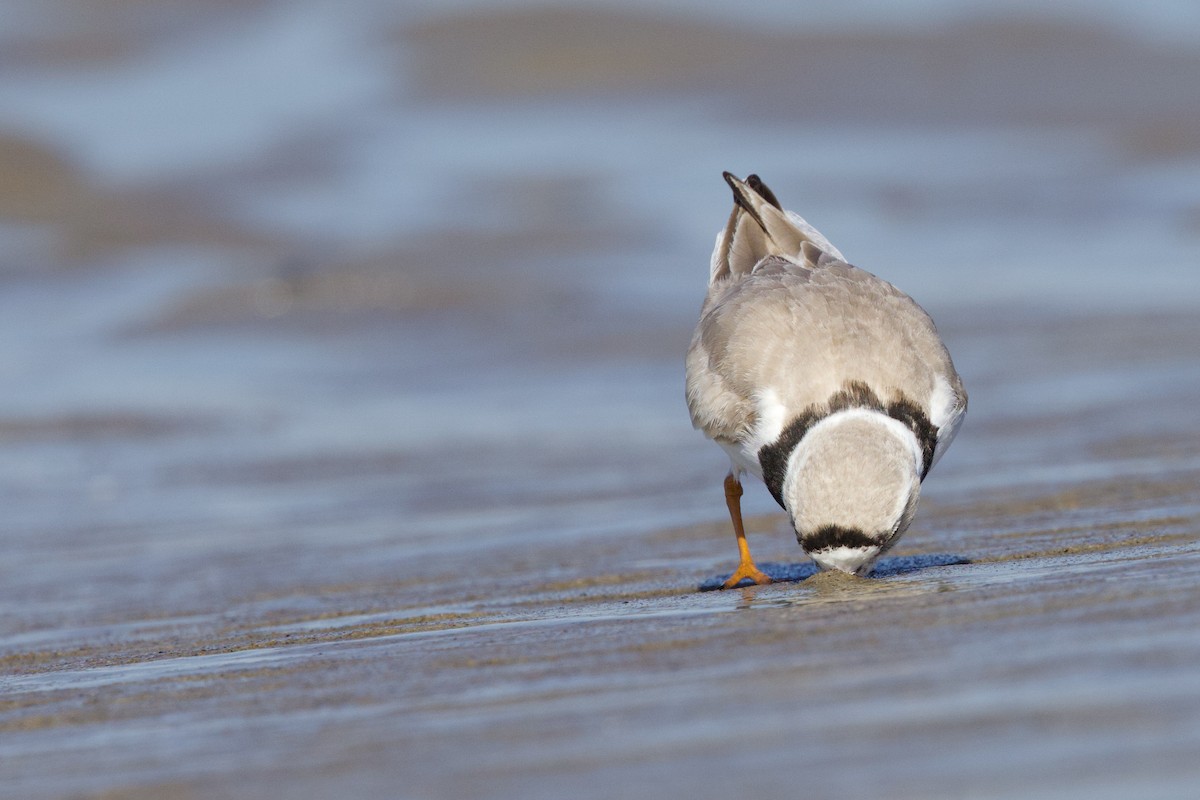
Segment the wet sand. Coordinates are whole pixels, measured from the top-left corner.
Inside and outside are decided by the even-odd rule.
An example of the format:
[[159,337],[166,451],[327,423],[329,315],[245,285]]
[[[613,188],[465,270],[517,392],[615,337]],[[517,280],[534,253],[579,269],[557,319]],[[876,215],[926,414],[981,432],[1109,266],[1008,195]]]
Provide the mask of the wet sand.
[[[455,14],[262,3],[236,10],[218,3],[92,8],[95,27],[36,25],[8,37],[3,64],[29,71],[32,90],[0,75],[12,119],[0,123],[0,546],[0,796],[17,798],[624,797],[769,793],[790,797],[1183,797],[1200,779],[1200,443],[1195,166],[1192,119],[1200,55],[1178,41],[1156,42],[1084,21],[953,19],[918,29],[766,29],[702,17],[572,9]],[[797,208],[931,307],[973,397],[966,428],[927,483],[915,525],[870,579],[816,574],[762,487],[747,486],[751,547],[775,585],[713,592],[737,555],[721,495],[724,458],[687,425],[681,362],[702,290],[710,239],[728,211],[718,169],[752,161]],[[246,117],[245,146],[231,150],[218,118],[212,143],[157,114],[173,98],[142,86],[200,88],[204,64],[216,64],[218,107]],[[125,128],[102,119],[62,122],[64,109],[90,95],[62,77],[71,75],[141,121],[163,122],[131,158]],[[229,52],[245,56],[250,107],[226,96]]]
[[[411,451],[262,459],[196,454],[195,441],[240,438],[236,425],[153,418],[60,419],[2,427],[12,448],[92,442],[92,446],[182,451],[193,468],[176,467],[156,489],[229,503],[233,486],[279,504],[264,516],[237,512],[223,533],[217,509],[192,508],[183,519],[33,528],[6,567],[0,723],[6,793],[15,797],[307,797],[372,793],[410,797],[609,797],[612,791],[707,795],[737,791],[840,797],[1184,796],[1195,783],[1200,709],[1200,439],[1188,402],[1190,379],[1146,406],[1169,435],[1147,431],[1137,395],[1070,413],[993,413],[967,430],[977,440],[941,484],[931,476],[916,526],[870,579],[813,574],[779,513],[756,516],[749,523],[752,546],[777,585],[704,592],[728,573],[736,552],[720,503],[719,471],[685,476],[707,502],[709,522],[663,527],[633,519],[629,528],[513,531],[470,539],[404,529],[404,507],[391,513],[373,485],[392,493],[418,463],[436,463]],[[961,349],[999,346],[1022,358],[1034,383],[1053,373],[1070,385],[1094,367],[1095,349],[1073,350],[1071,342],[1101,342],[1100,332],[1138,327],[1142,338],[1114,334],[1103,356],[1119,375],[1150,359],[1185,378],[1195,319],[1126,317],[1046,321],[1037,330],[976,319]],[[639,497],[623,490],[557,496],[535,478],[519,495],[474,500],[490,515],[530,507],[561,522],[576,521],[588,501],[611,521],[639,507]],[[128,497],[128,473],[92,490],[92,507],[104,509],[104,491]],[[653,510],[671,491],[651,485],[640,502]],[[449,508],[454,491],[422,500]],[[331,504],[323,511],[305,504],[314,495]],[[577,470],[597,465],[563,456]]]
[[[411,564],[392,556],[393,577],[326,585],[295,581],[256,596],[214,595],[211,610],[182,618],[145,613],[70,631],[37,631],[7,639],[3,710],[6,792],[25,797],[67,796],[104,788],[113,796],[321,796],[381,792],[416,797],[607,797],[614,785],[707,796],[716,788],[826,796],[990,797],[1151,794],[1182,797],[1195,782],[1200,686],[1195,670],[1200,631],[1200,471],[1193,453],[1189,469],[1137,481],[1099,482],[951,505],[928,504],[903,553],[882,563],[879,577],[856,579],[825,574],[754,589],[699,593],[697,584],[729,565],[733,543],[724,523],[528,548],[493,548]],[[788,555],[781,519],[758,518],[750,534],[763,553]],[[791,561],[768,565],[772,574],[808,576],[807,566]],[[292,571],[286,556],[260,568]],[[353,574],[345,552],[336,571]]]

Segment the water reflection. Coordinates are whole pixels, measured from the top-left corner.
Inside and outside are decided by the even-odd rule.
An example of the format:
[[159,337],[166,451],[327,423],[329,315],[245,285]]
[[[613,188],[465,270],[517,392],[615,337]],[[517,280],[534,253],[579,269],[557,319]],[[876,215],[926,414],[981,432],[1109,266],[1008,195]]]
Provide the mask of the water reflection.
[[[844,585],[863,588],[878,580],[904,575],[935,567],[969,564],[970,560],[964,556],[951,554],[914,554],[912,555],[887,556],[880,559],[871,574],[864,578],[833,572],[822,572],[810,561],[791,563],[765,562],[758,565],[775,583],[796,583],[805,582],[806,588],[817,588],[818,583],[808,580],[821,575],[820,587],[825,588],[841,585],[838,581],[845,581]],[[719,590],[729,575],[711,577],[702,582],[698,588],[702,591]]]

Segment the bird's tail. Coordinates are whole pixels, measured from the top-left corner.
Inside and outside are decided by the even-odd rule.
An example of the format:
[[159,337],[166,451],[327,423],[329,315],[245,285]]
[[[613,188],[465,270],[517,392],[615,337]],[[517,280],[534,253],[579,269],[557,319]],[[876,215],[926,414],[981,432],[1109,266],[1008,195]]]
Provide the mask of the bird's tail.
[[823,253],[843,261],[841,253],[800,216],[783,209],[774,194],[757,175],[751,175],[744,181],[725,171],[724,178],[733,190],[734,206],[727,224],[718,236],[711,263],[710,283],[730,277],[748,275],[761,260],[770,256],[778,256],[794,261],[816,265]]

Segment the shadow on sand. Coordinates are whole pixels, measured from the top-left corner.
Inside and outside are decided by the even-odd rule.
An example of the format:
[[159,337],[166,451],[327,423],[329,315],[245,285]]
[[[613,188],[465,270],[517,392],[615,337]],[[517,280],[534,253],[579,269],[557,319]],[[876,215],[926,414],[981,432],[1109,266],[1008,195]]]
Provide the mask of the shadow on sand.
[[[881,558],[867,579],[886,578],[918,571],[928,568],[971,563],[970,560],[962,556],[951,554],[921,554]],[[758,565],[776,583],[801,582],[811,577],[820,571],[813,562],[808,561],[797,563],[786,563],[766,562]],[[728,576],[713,576],[702,582],[698,588],[702,591],[720,590]],[[737,588],[755,585],[747,579],[741,582]]]

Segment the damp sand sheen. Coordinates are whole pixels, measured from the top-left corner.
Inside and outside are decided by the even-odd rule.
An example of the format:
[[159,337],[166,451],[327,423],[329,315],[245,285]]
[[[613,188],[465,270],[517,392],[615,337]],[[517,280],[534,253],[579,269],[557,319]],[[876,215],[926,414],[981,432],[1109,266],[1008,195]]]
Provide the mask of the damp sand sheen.
[[[1,32],[0,237],[0,798],[560,798],[760,796],[950,798],[1190,797],[1200,777],[1200,387],[1194,135],[1200,58],[1184,40],[1074,20],[933,19],[919,27],[826,28],[681,15],[675,4],[654,4],[658,17],[565,4],[454,14],[407,4],[253,4],[249,7],[106,4],[75,28],[32,5]],[[884,273],[930,310],[971,394],[970,418],[924,486],[915,523],[867,578],[816,573],[766,489],[747,484],[743,512],[755,560],[774,584],[714,592],[731,570],[730,524],[718,487],[725,460],[688,422],[681,361],[696,317],[714,220],[728,213],[719,170],[759,171],[855,262]],[[624,30],[617,61],[590,44]],[[424,176],[419,202],[397,190]]]

